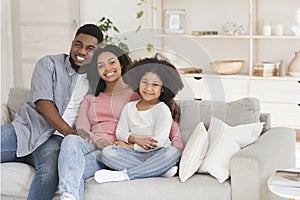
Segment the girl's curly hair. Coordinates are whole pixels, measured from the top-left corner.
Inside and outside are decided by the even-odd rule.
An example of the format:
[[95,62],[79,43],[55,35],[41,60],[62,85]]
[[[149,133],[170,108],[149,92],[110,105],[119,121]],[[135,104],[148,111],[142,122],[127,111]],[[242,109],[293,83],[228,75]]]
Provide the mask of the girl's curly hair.
[[151,72],[157,75],[161,79],[162,83],[163,91],[158,99],[161,101],[167,103],[174,98],[177,93],[183,88],[183,84],[180,76],[174,65],[169,62],[165,60],[161,60],[154,57],[150,58],[145,58],[135,62],[128,66],[127,71],[123,77],[124,82],[128,84],[134,91],[138,92],[141,79],[147,72]]

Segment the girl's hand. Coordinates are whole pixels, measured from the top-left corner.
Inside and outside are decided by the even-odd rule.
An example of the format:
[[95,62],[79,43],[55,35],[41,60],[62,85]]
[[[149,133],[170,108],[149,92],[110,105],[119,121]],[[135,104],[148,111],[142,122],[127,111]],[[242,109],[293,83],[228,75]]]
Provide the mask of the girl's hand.
[[89,134],[89,133],[82,129],[78,129],[77,131],[78,135],[84,139],[86,141],[90,143],[92,143],[92,140]]
[[137,144],[146,150],[153,149],[157,147],[157,140],[151,137],[147,136],[135,136],[135,139],[134,140],[136,144]]
[[134,149],[134,148],[133,144],[129,144],[125,142],[121,141],[116,141],[115,140],[114,145],[119,146],[130,149]]
[[98,149],[101,150],[105,147],[114,144],[112,142],[102,138],[99,138],[99,139],[95,141],[95,144]]

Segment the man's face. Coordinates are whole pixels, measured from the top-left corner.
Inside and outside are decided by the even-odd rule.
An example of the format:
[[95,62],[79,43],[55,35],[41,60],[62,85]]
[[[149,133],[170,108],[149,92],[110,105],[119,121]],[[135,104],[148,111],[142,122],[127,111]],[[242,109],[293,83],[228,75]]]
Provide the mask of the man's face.
[[93,36],[81,33],[75,37],[72,43],[72,45],[70,51],[70,55],[75,64],[75,65],[80,67],[88,60],[93,56],[93,53],[98,44],[98,42],[97,38],[93,37]]

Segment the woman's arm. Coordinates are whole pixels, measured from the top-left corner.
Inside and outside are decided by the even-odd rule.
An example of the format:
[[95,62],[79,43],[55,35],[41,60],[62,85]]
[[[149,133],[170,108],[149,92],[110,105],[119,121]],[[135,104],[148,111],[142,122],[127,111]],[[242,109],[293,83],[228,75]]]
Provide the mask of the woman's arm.
[[88,98],[90,98],[90,95],[87,95],[82,101],[80,105],[79,112],[76,122],[76,129],[79,130],[83,130],[79,132],[86,133],[84,134],[80,134],[80,136],[90,142],[94,142],[95,138],[94,138],[92,133],[91,132],[91,120],[89,117],[89,108],[92,101]]
[[170,134],[169,138],[170,138],[172,144],[175,148],[176,147],[182,154],[184,146],[183,143],[181,135],[180,130],[179,124],[173,120],[172,123]]

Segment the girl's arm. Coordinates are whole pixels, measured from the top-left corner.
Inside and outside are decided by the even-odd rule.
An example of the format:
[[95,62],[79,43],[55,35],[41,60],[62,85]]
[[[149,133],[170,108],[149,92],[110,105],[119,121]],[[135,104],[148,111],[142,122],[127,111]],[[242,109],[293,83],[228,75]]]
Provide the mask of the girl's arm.
[[117,140],[119,140],[127,143],[129,142],[128,139],[131,133],[129,131],[129,119],[128,119],[130,116],[128,112],[129,110],[129,103],[127,103],[123,108],[121,113],[119,121],[117,125],[116,132],[116,136]]
[[134,149],[141,152],[146,152],[155,150],[159,148],[164,147],[170,142],[169,137],[170,132],[172,123],[172,117],[169,108],[164,104],[160,104],[158,108],[157,106],[153,113],[153,117],[155,118],[154,123],[155,128],[154,133],[152,139],[157,140],[156,147],[152,148],[146,149],[136,143],[134,145]]

